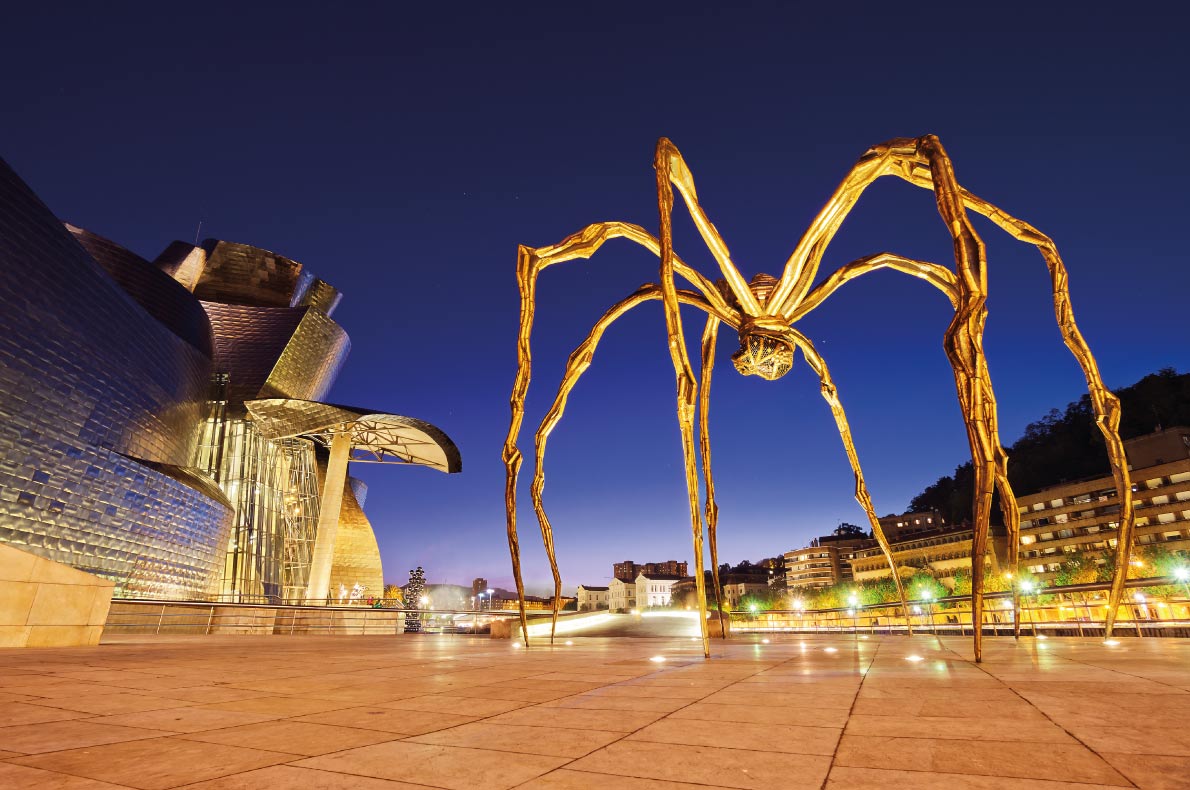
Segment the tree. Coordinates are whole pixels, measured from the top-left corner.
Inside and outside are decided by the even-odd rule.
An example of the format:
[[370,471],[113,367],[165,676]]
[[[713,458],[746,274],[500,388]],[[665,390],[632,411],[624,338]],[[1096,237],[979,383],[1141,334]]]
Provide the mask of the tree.
[[856,525],[845,522],[841,522],[832,534],[841,537],[848,537],[863,538],[868,537],[868,532],[864,529]]
[[394,602],[399,606],[403,607],[404,601],[404,595],[400,586],[393,584],[384,584],[383,598],[391,604]]
[[[1008,476],[1016,492],[1034,492],[1066,480],[1103,476],[1110,473],[1104,440],[1096,425],[1090,397],[1085,395],[1062,410],[1053,409],[1045,416],[1027,426],[1022,437],[1008,448],[1009,459]],[[1163,426],[1190,424],[1190,374],[1179,374],[1174,368],[1165,368],[1115,392],[1121,401],[1120,435],[1124,439],[1136,438]],[[941,477],[910,501],[910,511],[937,509],[951,524],[969,521],[973,511],[974,472],[971,462],[956,467],[953,475]],[[1001,525],[997,493],[992,512],[993,524]]]
[[1080,551],[1067,555],[1066,559],[1062,564],[1054,578],[1054,585],[1059,586],[1066,586],[1089,583],[1098,581],[1099,568],[1092,558]]

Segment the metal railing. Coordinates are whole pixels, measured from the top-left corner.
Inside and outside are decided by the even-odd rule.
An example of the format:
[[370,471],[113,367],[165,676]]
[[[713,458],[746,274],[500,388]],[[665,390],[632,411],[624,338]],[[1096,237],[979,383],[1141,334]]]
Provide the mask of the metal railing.
[[[394,606],[358,605],[340,606],[198,601],[172,601],[114,598],[105,627],[105,634],[358,634],[398,634],[410,631],[425,633],[489,634],[492,621],[520,617],[514,611],[409,610]],[[551,616],[549,611],[528,613],[531,619]]]
[[[730,611],[731,630],[741,633],[771,632],[812,633],[905,634],[911,625],[914,634],[964,635],[973,633],[970,595],[910,600],[907,613],[898,601],[824,609]],[[1109,582],[1042,588],[1021,595],[1020,629],[1023,635],[1104,636]],[[1167,636],[1190,637],[1190,591],[1183,582],[1167,577],[1127,580],[1127,588],[1134,591],[1120,604],[1113,633],[1119,636]],[[986,593],[981,629],[985,635],[1014,635],[1011,591]],[[1184,595],[1167,595],[1169,588],[1185,589]],[[1153,594],[1153,588],[1167,588],[1160,594]]]

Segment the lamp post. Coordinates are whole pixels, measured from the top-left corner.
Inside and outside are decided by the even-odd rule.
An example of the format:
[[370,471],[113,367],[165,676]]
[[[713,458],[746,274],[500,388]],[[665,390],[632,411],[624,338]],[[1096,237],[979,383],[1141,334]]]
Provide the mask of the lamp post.
[[1184,588],[1186,596],[1186,603],[1184,606],[1184,611],[1190,614],[1190,568],[1182,566],[1174,569],[1173,574],[1174,578],[1181,582]]
[[858,626],[857,613],[858,597],[854,592],[849,595],[850,612],[853,620],[853,635],[858,642]]
[[492,599],[494,591],[489,587],[486,591],[488,598],[488,609],[492,611]]
[[935,623],[933,617],[932,609],[933,595],[932,591],[926,591],[923,596],[924,600],[926,601],[928,617],[929,617],[930,630],[933,635],[937,635]]
[[1033,636],[1036,637],[1037,633],[1033,617],[1032,609],[1027,606],[1027,596],[1033,593],[1034,589],[1034,584],[1029,581],[1022,581],[1020,584],[1020,588],[1026,597],[1024,608],[1028,611],[1030,628]]

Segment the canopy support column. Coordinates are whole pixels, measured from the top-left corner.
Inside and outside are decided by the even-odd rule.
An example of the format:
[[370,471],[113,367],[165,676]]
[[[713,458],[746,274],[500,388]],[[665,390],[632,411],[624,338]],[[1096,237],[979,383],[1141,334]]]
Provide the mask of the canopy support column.
[[316,539],[312,557],[306,597],[310,603],[322,604],[327,601],[329,594],[330,577],[344,489],[352,444],[351,431],[334,432],[330,447],[330,457],[321,496]]

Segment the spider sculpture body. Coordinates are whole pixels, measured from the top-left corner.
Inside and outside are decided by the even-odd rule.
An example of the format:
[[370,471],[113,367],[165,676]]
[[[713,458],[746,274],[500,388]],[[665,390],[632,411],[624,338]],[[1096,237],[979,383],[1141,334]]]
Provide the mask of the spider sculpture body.
[[[795,324],[847,281],[883,267],[916,276],[944,293],[956,312],[942,339],[954,376],[975,470],[972,564],[972,623],[982,623],[984,575],[993,491],[998,489],[1007,536],[1006,564],[1011,572],[1018,564],[1020,515],[1007,475],[1007,456],[999,439],[995,399],[982,344],[986,315],[987,282],[985,249],[966,212],[974,210],[1017,239],[1037,247],[1049,269],[1055,315],[1066,343],[1084,372],[1099,428],[1105,439],[1121,508],[1115,569],[1108,605],[1108,635],[1122,597],[1133,539],[1132,491],[1119,429],[1119,401],[1103,384],[1096,362],[1075,323],[1070,301],[1065,267],[1050,238],[958,185],[950,159],[935,135],[916,138],[897,138],[869,149],[854,166],[803,235],[778,278],[761,274],[747,282],[733,263],[728,248],[698,202],[692,175],[677,148],[665,137],[658,142],[654,158],[660,219],[658,238],[636,225],[616,222],[592,224],[555,245],[539,248],[519,247],[517,272],[521,304],[518,344],[518,367],[511,398],[512,419],[504,447],[507,529],[523,629],[526,623],[516,521],[517,483],[523,457],[517,445],[531,371],[530,338],[536,305],[536,278],[543,269],[560,262],[591,257],[608,239],[625,238],[650,250],[660,258],[659,278],[608,309],[569,358],[560,388],[535,437],[535,468],[531,496],[555,582],[555,624],[561,588],[551,524],[543,506],[545,448],[550,434],[561,418],[570,392],[591,363],[602,333],[621,315],[645,301],[662,300],[677,388],[677,413],[683,449],[704,654],[710,656],[703,568],[703,520],[711,554],[716,601],[722,599],[717,569],[717,515],[708,430],[709,393],[719,327],[725,323],[738,333],[741,347],[731,358],[738,372],[774,380],[789,372],[799,351],[818,378],[855,476],[855,495],[890,566],[902,605],[908,612],[904,589],[866,486],[848,422],[826,362]],[[850,262],[814,285],[826,247],[869,183],[887,174],[932,191],[954,246],[955,269],[884,252]],[[719,266],[723,279],[713,283],[674,254],[671,223],[675,188],[681,196],[699,232]],[[687,350],[679,304],[695,305],[707,315],[701,343],[701,379],[696,378]],[[980,661],[982,628],[973,628],[975,659]],[[699,455],[705,492],[704,508],[699,503]],[[1019,601],[1014,594],[1014,622],[1019,636]],[[692,289],[678,289],[675,278],[680,276]]]

